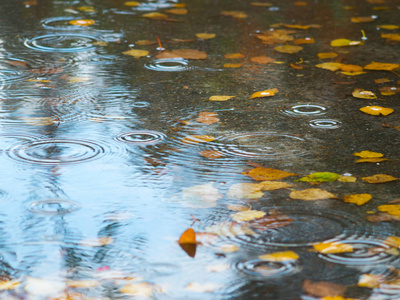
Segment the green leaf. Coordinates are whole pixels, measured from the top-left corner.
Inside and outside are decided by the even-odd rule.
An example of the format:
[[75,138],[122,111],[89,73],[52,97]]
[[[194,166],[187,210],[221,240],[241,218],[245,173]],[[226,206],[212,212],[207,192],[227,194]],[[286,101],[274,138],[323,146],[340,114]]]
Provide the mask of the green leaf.
[[339,174],[328,172],[316,172],[301,178],[295,181],[308,182],[332,182],[337,180],[340,176]]

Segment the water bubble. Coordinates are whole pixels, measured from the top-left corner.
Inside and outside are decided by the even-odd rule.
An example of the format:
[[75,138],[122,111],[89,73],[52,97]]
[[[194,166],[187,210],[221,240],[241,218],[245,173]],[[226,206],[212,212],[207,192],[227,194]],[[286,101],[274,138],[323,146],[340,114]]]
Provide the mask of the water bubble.
[[105,149],[96,143],[90,141],[80,140],[73,140],[52,139],[48,140],[35,141],[21,144],[12,147],[8,152],[9,156],[13,159],[23,162],[42,164],[66,164],[77,163],[86,161],[101,157],[105,153]]
[[149,69],[149,70],[165,72],[175,72],[191,70],[189,66],[188,68],[188,64],[187,60],[180,58],[172,58],[170,59],[158,59],[154,60],[147,64],[145,64],[145,68]]
[[341,126],[341,122],[337,120],[331,119],[317,119],[309,121],[309,126],[319,129],[336,129],[340,127]]
[[51,215],[62,215],[73,212],[81,208],[80,204],[77,203],[70,200],[53,198],[55,199],[48,199],[37,201],[32,202],[27,205],[27,209],[31,212],[40,214]]
[[259,259],[254,259],[242,262],[239,262],[236,266],[239,270],[243,272],[254,276],[265,277],[279,277],[291,275],[297,273],[301,269],[296,261],[290,261],[276,262],[266,261]]
[[54,33],[50,34],[38,36],[25,41],[24,45],[29,48],[35,50],[47,52],[75,52],[93,50],[96,48],[93,43],[98,41],[98,38],[88,35],[83,34],[63,33]]
[[122,134],[116,137],[116,140],[127,143],[141,145],[152,145],[157,144],[165,140],[167,136],[164,134],[160,132],[147,130],[135,130],[137,131],[133,131]]
[[321,115],[325,114],[327,112],[328,108],[324,106],[315,104],[299,104],[289,107],[290,108],[285,108],[280,110],[283,114],[296,117],[310,116]]

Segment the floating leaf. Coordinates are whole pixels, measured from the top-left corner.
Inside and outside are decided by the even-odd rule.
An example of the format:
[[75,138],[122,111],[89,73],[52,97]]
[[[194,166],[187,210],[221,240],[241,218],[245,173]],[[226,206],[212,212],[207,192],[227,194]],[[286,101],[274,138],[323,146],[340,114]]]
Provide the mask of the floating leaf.
[[362,23],[371,22],[375,21],[376,17],[372,16],[367,16],[365,17],[352,17],[351,20],[352,23]]
[[301,178],[295,181],[310,182],[331,182],[336,181],[339,177],[340,175],[335,173],[327,172],[318,172],[311,174]]
[[357,98],[366,99],[377,99],[377,97],[374,93],[370,91],[366,91],[362,89],[356,88],[352,93],[353,97]]
[[386,63],[372,62],[371,63],[365,66],[364,65],[364,69],[369,70],[379,70],[392,71],[399,68],[400,66],[399,64]]
[[381,285],[380,284],[384,282],[384,276],[381,274],[362,274],[360,277],[357,285],[360,287],[364,287],[374,289],[372,288],[377,288]]
[[388,236],[384,242],[386,244],[390,245],[392,247],[399,248],[400,246],[400,237],[393,236],[389,236],[389,238]]
[[141,282],[139,283],[127,284],[122,287],[121,286],[120,293],[136,296],[150,298],[152,298],[154,292],[160,291],[160,288],[155,285],[148,282]]
[[170,9],[165,11],[165,12],[177,15],[184,15],[188,13],[188,10],[184,8],[176,8],[174,9]]
[[238,212],[232,215],[231,216],[232,219],[237,222],[245,222],[260,218],[262,218],[266,213],[262,211],[252,210],[248,210],[246,211]]
[[380,79],[376,79],[373,81],[377,84],[386,83],[391,81],[387,78],[382,78]]
[[96,12],[95,8],[92,6],[81,6],[77,8],[79,10],[84,12],[88,12],[91,13]]
[[207,40],[207,39],[211,39],[215,38],[216,34],[206,33],[197,33],[196,36],[197,37],[200,39]]
[[330,45],[333,47],[353,46],[361,45],[363,43],[360,41],[353,41],[346,39],[337,39],[332,41],[331,41]]
[[270,57],[264,56],[258,56],[256,57],[251,57],[250,60],[251,61],[255,63],[263,64],[267,64],[275,61],[276,60]]
[[282,46],[278,46],[274,48],[274,50],[281,53],[285,53],[292,54],[300,52],[302,49],[303,51],[303,47],[299,46],[286,45]]
[[279,189],[288,188],[292,186],[291,184],[285,182],[275,181],[263,181],[258,184],[261,186],[261,190],[266,191],[270,191]]
[[360,206],[366,203],[372,199],[372,196],[369,194],[354,194],[352,195],[347,195],[343,197],[344,202],[358,204],[356,205]]
[[58,119],[57,121],[54,117],[33,117],[29,118],[25,118],[22,120],[28,124],[35,126],[46,126],[58,123]]
[[222,66],[225,68],[238,68],[243,66],[243,64],[239,63],[227,63]]
[[217,188],[213,187],[212,183],[208,183],[206,184],[196,185],[182,190],[181,200],[185,206],[189,207],[198,208],[204,208],[215,207],[217,200],[221,199],[223,195],[219,193]]
[[284,171],[279,170],[270,168],[258,167],[242,173],[243,174],[250,177],[255,180],[262,181],[277,180],[285,178],[291,176],[297,176],[297,174],[291,173]]
[[379,90],[381,94],[381,95],[388,96],[395,95],[395,94],[400,92],[400,88],[398,87],[382,87],[380,88],[379,89]]
[[349,64],[343,64],[339,67],[340,69],[340,70],[347,73],[347,72],[352,73],[361,73],[363,71],[363,67],[357,65]]
[[292,191],[288,196],[292,199],[309,201],[318,200],[328,199],[333,198],[337,198],[336,196],[331,193],[321,189],[317,188],[310,188],[312,189],[308,189],[296,191]]
[[397,25],[378,25],[377,28],[389,30],[392,30],[399,29],[399,26]]
[[331,52],[327,53],[318,53],[317,55],[319,59],[321,59],[334,58],[338,56],[338,54]]
[[338,179],[338,181],[343,182],[356,182],[357,180],[357,178],[353,176],[348,176],[340,175]]
[[220,120],[221,119],[217,118],[218,114],[214,112],[199,112],[199,116],[200,117],[196,118],[196,122],[197,121],[204,124],[209,125],[219,122]]
[[206,59],[207,57],[206,53],[203,51],[201,51],[193,49],[178,49],[170,52],[166,51],[165,51],[158,55],[156,57],[160,59],[163,58],[175,58],[194,59]]
[[123,4],[127,6],[133,6],[131,7],[136,6],[142,5],[141,4],[141,3],[134,1],[128,1]]
[[66,283],[68,287],[73,288],[92,288],[97,286],[101,284],[99,281],[93,280],[67,280]]
[[313,248],[320,253],[325,254],[342,253],[351,252],[353,251],[353,247],[349,244],[342,243],[336,242],[322,242],[324,243],[313,244]]
[[156,20],[164,20],[168,19],[168,15],[161,13],[155,12],[151,12],[153,13],[147,13],[142,15],[142,17]]
[[296,260],[299,258],[299,255],[293,251],[285,251],[281,252],[278,252],[262,255],[259,256],[259,259],[267,261],[278,262],[282,262]]
[[230,96],[218,95],[214,95],[216,96],[212,96],[208,99],[211,101],[226,101],[231,99],[232,98],[237,97],[235,96]]
[[342,63],[332,62],[329,62],[325,63],[317,64],[316,67],[329,70],[331,71],[335,71],[339,70],[341,65],[342,65]]
[[247,57],[243,54],[239,53],[228,53],[230,54],[225,54],[224,57],[230,59],[239,59]]
[[256,199],[260,198],[264,196],[264,193],[261,191],[262,185],[257,183],[238,183],[231,186],[228,191],[227,196],[232,198],[239,199]]
[[123,54],[132,56],[136,58],[144,57],[148,55],[149,53],[149,51],[143,50],[132,49],[124,52],[123,53]]
[[354,299],[346,299],[342,297],[346,291],[346,287],[332,282],[327,282],[321,281],[313,282],[307,279],[303,283],[303,288],[306,293],[313,296],[317,297],[321,300],[356,300]]
[[368,106],[360,108],[361,111],[367,114],[374,115],[381,115],[381,114],[385,116],[391,114],[394,110],[390,108],[387,108],[379,106]]
[[306,44],[311,44],[315,43],[315,39],[313,38],[305,37],[307,38],[301,38],[293,40],[293,44],[295,45]]
[[239,248],[237,245],[231,244],[225,244],[220,247],[219,248],[218,250],[224,253],[231,253],[236,252],[240,249]]
[[190,144],[198,143],[202,143],[214,141],[215,139],[214,137],[206,135],[191,135],[193,136],[188,136],[182,139],[182,142]]
[[369,183],[384,183],[394,181],[399,179],[390,175],[382,174],[377,174],[367,177],[362,177],[361,179]]
[[272,88],[274,89],[265,90],[254,93],[252,95],[249,99],[257,98],[262,97],[268,97],[273,96],[277,93],[279,92],[277,88]]
[[89,19],[79,19],[77,20],[73,20],[69,21],[69,24],[77,26],[81,26],[85,27],[86,26],[90,26],[96,23],[94,22],[96,21]]
[[202,156],[210,159],[214,159],[219,158],[224,156],[225,155],[221,152],[216,150],[205,150],[201,152],[200,151],[200,155],[202,155]]
[[242,235],[256,235],[256,234],[253,230],[248,227],[248,224],[241,224],[234,222],[223,222],[218,224],[217,224],[206,228],[206,232],[209,233],[217,234],[219,236],[226,237],[230,237]]
[[250,206],[235,204],[231,204],[233,205],[229,205],[226,207],[230,210],[239,211],[246,211],[251,209],[251,207]]
[[235,18],[242,19],[246,18],[249,16],[245,13],[240,11],[222,11],[221,14],[225,16],[230,16]]
[[365,150],[364,151],[353,153],[353,156],[357,156],[363,158],[377,158],[385,156],[381,153]]
[[194,230],[191,228],[190,228],[183,232],[178,241],[179,244],[197,244],[196,238],[196,234]]
[[396,204],[385,204],[387,205],[382,205],[378,206],[378,210],[383,212],[387,212],[388,214],[393,215],[399,217],[400,217],[400,205]]
[[0,290],[11,290],[17,288],[21,283],[21,281],[19,280],[4,280],[0,281]]
[[366,162],[373,163],[377,163],[389,160],[385,158],[361,158],[363,159],[359,159],[355,162],[358,163],[362,163]]

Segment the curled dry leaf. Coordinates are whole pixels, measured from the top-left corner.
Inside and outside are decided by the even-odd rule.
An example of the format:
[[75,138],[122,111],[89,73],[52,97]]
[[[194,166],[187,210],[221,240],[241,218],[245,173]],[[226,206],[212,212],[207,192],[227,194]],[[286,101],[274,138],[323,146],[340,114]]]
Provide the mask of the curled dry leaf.
[[238,212],[232,215],[231,216],[232,219],[237,222],[245,222],[260,218],[262,218],[266,213],[262,211],[252,210],[248,210],[246,211]]
[[398,180],[399,179],[390,175],[382,174],[377,174],[370,176],[361,178],[362,180],[368,183],[374,183],[372,184],[379,183],[384,183]]
[[374,115],[383,115],[385,116],[390,114],[394,112],[395,111],[391,108],[387,108],[379,106],[368,106],[360,108],[360,112],[361,111],[367,114]]
[[274,89],[265,90],[254,93],[252,95],[249,99],[264,97],[268,97],[273,96],[277,93],[279,92],[277,88],[272,88]]
[[342,253],[353,252],[353,247],[349,244],[342,243],[338,242],[324,242],[322,243],[318,243],[313,245],[314,250],[315,250],[320,253],[325,254]]
[[372,199],[372,196],[369,194],[353,194],[351,195],[347,195],[343,197],[343,201],[349,203],[353,203],[358,205],[359,206],[360,206],[366,203]]
[[285,53],[292,54],[300,52],[302,49],[303,51],[303,47],[299,46],[286,45],[282,46],[278,46],[274,48],[274,50],[281,53]]
[[356,88],[352,93],[353,97],[357,98],[366,99],[377,99],[377,97],[374,93],[370,91],[366,91],[362,89]]
[[267,261],[278,262],[282,262],[296,260],[299,258],[299,255],[293,251],[284,251],[282,252],[278,252],[262,255],[259,256],[259,260],[260,259]]
[[235,96],[230,96],[218,95],[214,95],[216,96],[212,96],[208,99],[211,101],[226,101],[231,99],[232,98],[237,97]]
[[292,199],[298,200],[313,201],[313,200],[334,199],[338,197],[327,191],[317,188],[313,188],[309,189],[302,190],[296,191],[298,190],[292,191],[288,196]]
[[149,51],[144,50],[132,49],[131,50],[125,51],[124,50],[123,54],[132,56],[136,58],[143,57],[147,56],[149,53]]
[[262,181],[278,180],[281,179],[291,176],[297,176],[297,174],[287,172],[271,168],[257,167],[246,172],[242,172],[242,175],[243,174],[250,177],[255,180]]

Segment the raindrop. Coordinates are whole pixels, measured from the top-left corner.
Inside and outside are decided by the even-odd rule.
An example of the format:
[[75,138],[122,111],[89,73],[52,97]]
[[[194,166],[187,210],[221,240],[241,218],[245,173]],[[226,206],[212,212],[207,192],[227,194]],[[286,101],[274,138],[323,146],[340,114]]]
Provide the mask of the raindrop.
[[147,64],[145,64],[145,68],[150,69],[148,70],[167,72],[173,72],[186,71],[191,69],[188,65],[188,64],[187,60],[180,58],[173,58],[169,59],[158,59],[154,60]]
[[32,202],[27,205],[27,209],[31,212],[40,214],[53,215],[62,215],[73,212],[81,208],[80,204],[77,203],[70,200],[53,198],[55,199],[48,199],[37,201]]
[[152,145],[157,144],[165,140],[166,139],[166,135],[160,132],[147,130],[135,130],[137,131],[133,131],[126,133],[122,134],[116,137],[116,140],[127,143],[141,145]]
[[266,261],[258,259],[249,260],[244,262],[240,262],[235,265],[241,271],[248,274],[255,276],[266,277],[270,278],[271,277],[279,277],[291,275],[296,273],[300,271],[300,268],[297,261],[290,261],[276,262]]
[[309,126],[319,129],[336,129],[340,127],[341,126],[341,122],[337,120],[331,119],[314,119],[316,120],[312,120],[309,122]]
[[23,162],[42,164],[69,164],[82,162],[98,158],[105,153],[105,149],[101,146],[93,142],[83,140],[51,139],[49,140],[44,140],[25,143],[14,146],[8,152],[9,156],[14,159]]
[[75,52],[92,50],[96,48],[93,43],[99,41],[96,37],[88,35],[83,34],[63,33],[55,33],[53,34],[41,35],[25,41],[24,45],[29,48],[35,50],[47,52]]

